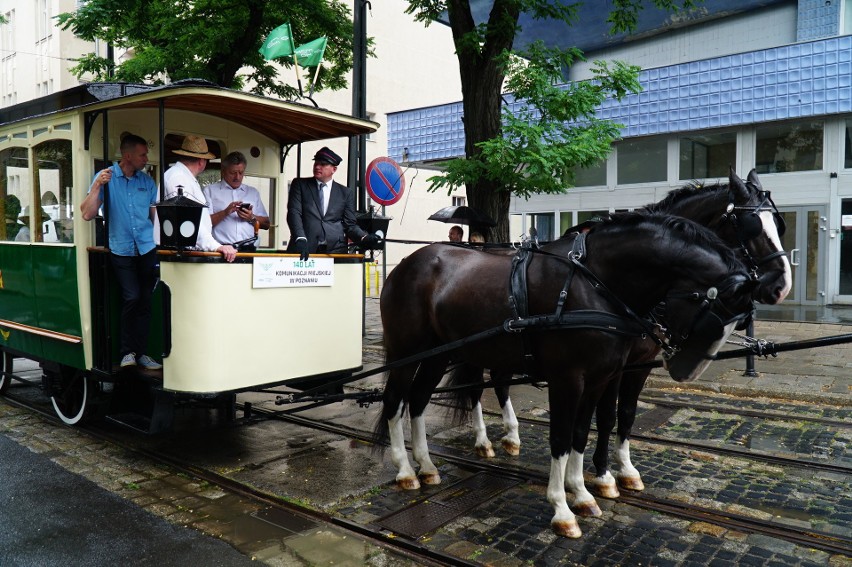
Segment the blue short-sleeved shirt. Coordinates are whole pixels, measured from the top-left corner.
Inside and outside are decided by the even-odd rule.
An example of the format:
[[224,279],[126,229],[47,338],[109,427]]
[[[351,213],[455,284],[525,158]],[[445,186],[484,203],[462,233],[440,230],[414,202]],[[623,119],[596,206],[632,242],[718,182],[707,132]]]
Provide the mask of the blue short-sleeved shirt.
[[[145,254],[155,248],[153,233],[153,223],[150,217],[150,207],[157,203],[158,190],[154,181],[146,172],[138,171],[131,177],[126,177],[118,164],[114,163],[112,167],[112,177],[108,187],[109,195],[109,248],[112,253],[121,256],[131,256]],[[103,191],[100,199],[103,201]]]

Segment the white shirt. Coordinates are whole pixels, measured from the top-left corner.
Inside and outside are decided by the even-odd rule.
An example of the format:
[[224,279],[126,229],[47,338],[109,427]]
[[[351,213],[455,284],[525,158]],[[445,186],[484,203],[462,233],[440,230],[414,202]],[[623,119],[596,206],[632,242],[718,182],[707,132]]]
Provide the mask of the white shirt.
[[[265,217],[269,216],[262,202],[260,194],[256,188],[243,184],[238,189],[233,189],[227,182],[222,180],[203,187],[203,193],[211,214],[224,210],[232,202],[237,201],[252,204],[252,213],[256,216]],[[236,210],[225,217],[217,224],[212,227],[212,234],[216,240],[223,243],[236,243],[254,236],[254,224],[245,221],[238,216]]]
[[329,179],[328,183],[317,180],[317,191],[321,190],[323,183],[325,187],[324,193],[319,193],[322,197],[322,209],[321,213],[324,215],[328,208],[329,199],[330,199],[331,188],[333,181]]
[[[183,195],[201,204],[207,205],[204,195],[196,178],[182,162],[177,162],[164,173],[165,192],[165,200],[169,199],[178,195],[177,187],[182,185]],[[202,210],[197,240],[197,248],[211,252],[215,251],[222,245],[213,236],[209,205]],[[160,231],[158,218],[154,230],[155,241],[158,245]]]

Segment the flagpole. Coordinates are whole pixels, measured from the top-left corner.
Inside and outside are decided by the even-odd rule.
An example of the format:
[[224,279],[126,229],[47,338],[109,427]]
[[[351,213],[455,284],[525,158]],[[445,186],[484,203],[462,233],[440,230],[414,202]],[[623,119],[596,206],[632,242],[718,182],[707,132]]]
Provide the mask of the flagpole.
[[300,95],[300,98],[304,96],[302,85],[300,72],[293,35],[292,26],[290,26],[290,33],[289,35],[293,60],[296,72],[297,78],[297,83]]
[[322,64],[317,64],[313,79],[310,86],[309,97],[309,98],[312,96],[314,88],[318,75],[321,65]]

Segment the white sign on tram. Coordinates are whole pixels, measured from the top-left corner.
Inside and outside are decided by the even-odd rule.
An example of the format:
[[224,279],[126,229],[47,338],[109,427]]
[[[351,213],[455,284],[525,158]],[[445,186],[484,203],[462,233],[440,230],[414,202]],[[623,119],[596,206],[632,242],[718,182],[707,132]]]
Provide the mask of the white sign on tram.
[[306,287],[329,287],[334,285],[334,258],[310,258],[303,262],[299,258],[283,257],[254,257],[253,262],[253,288]]

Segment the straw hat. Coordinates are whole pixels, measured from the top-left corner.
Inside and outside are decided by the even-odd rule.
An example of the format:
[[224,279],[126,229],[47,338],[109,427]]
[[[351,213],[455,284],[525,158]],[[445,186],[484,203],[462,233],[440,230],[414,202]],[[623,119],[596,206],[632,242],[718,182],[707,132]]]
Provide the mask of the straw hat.
[[174,151],[175,154],[196,158],[213,159],[216,157],[214,154],[210,153],[205,139],[201,137],[193,135],[186,135],[183,141],[180,149]]

